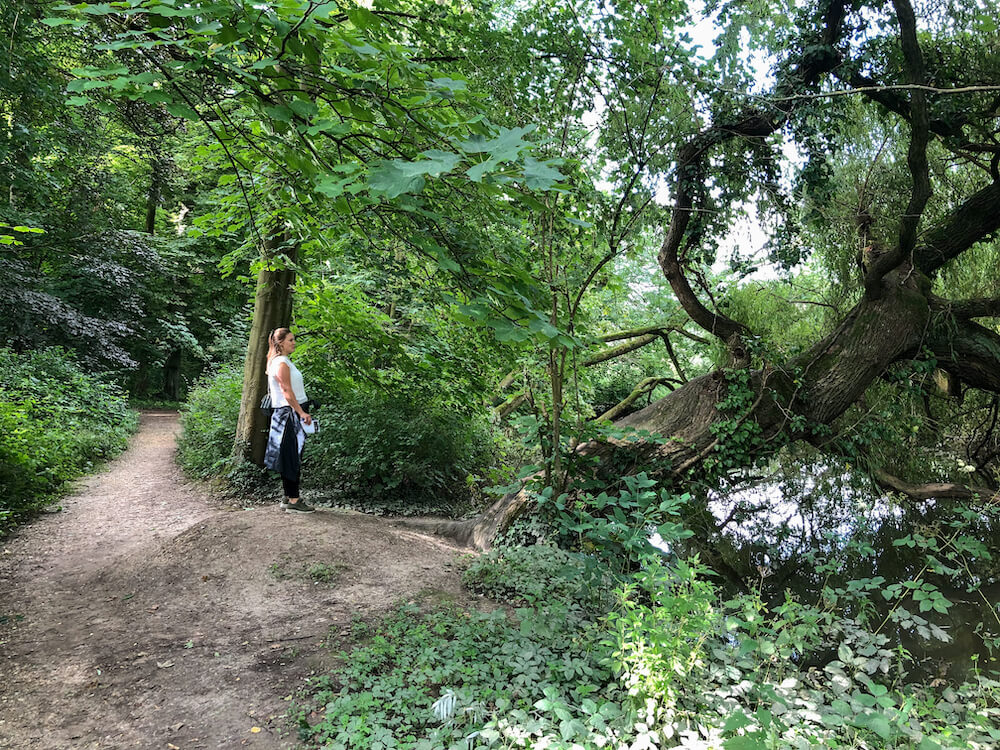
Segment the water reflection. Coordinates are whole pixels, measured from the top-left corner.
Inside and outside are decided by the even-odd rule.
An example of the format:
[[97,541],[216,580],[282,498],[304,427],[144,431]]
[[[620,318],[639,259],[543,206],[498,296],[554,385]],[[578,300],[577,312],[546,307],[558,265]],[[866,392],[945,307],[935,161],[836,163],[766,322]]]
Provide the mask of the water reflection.
[[[976,663],[981,667],[991,664],[1000,642],[1000,576],[995,555],[1000,546],[1000,525],[995,507],[984,501],[914,500],[885,494],[848,464],[826,460],[785,469],[777,462],[766,472],[740,478],[721,490],[705,492],[686,520],[698,542],[685,553],[697,552],[733,590],[759,590],[764,600],[776,607],[789,593],[803,602],[821,604],[835,601],[840,613],[879,627],[912,655],[926,676],[958,677]],[[681,552],[654,536],[652,541],[667,550]]]

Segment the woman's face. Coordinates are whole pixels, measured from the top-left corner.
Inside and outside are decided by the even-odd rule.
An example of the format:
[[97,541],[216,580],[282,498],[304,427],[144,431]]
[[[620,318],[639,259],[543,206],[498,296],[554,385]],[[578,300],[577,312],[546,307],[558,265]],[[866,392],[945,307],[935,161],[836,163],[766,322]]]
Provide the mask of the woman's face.
[[290,333],[285,337],[282,343],[282,350],[285,355],[293,353],[296,347],[296,342],[294,334]]

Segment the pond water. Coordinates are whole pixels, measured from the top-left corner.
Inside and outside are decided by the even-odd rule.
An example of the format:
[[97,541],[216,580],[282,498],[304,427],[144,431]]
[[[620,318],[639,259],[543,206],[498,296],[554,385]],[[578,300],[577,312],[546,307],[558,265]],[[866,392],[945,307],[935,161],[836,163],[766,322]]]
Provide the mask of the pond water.
[[[1000,513],[987,503],[963,504],[956,501],[916,501],[888,496],[848,466],[824,462],[787,470],[780,467],[705,495],[698,537],[708,539],[710,549],[698,551],[736,589],[743,585],[760,591],[765,601],[779,605],[789,593],[807,603],[828,602],[829,590],[847,586],[849,581],[870,580],[873,588],[842,611],[855,617],[867,610],[871,621],[880,622],[892,613],[882,630],[912,653],[925,675],[958,677],[973,666],[1000,668],[994,657],[1000,654],[1000,568],[996,559],[1000,550]],[[904,584],[897,594],[890,588],[891,584]]]

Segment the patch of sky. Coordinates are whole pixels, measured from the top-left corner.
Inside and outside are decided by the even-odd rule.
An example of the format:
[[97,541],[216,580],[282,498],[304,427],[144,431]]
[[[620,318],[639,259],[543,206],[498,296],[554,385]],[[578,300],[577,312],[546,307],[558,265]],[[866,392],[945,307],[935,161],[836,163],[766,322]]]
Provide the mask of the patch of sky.
[[[682,33],[685,47],[693,53],[696,63],[705,68],[749,70],[750,76],[735,93],[748,99],[764,94],[776,83],[773,73],[779,58],[762,50],[763,46],[755,41],[752,28],[761,21],[749,11],[744,18],[733,18],[734,12],[729,8],[730,17],[724,20],[718,7],[710,7],[702,0],[696,0],[689,5],[689,20]],[[733,268],[740,267],[739,278],[751,281],[771,281],[782,276],[777,267],[769,261],[771,232],[769,217],[760,213],[755,199],[736,206],[729,231],[721,239],[711,271],[713,276],[728,276]],[[588,141],[596,153],[598,133],[609,106],[604,94],[598,93],[589,110],[583,114],[582,121],[588,132]],[[804,162],[804,157],[792,142],[784,139],[779,146],[783,157],[780,178],[785,188],[790,188],[795,173]],[[649,173],[643,178],[659,206],[669,208],[673,201],[667,176],[661,173]],[[610,162],[604,166],[603,178],[596,181],[597,189],[613,195],[618,187],[610,177],[621,172],[621,164]],[[724,88],[735,76],[723,72],[717,80],[693,81],[695,91]],[[704,94],[695,98],[692,106],[706,125],[710,119],[708,97]],[[729,31],[723,26],[727,23],[733,28]]]

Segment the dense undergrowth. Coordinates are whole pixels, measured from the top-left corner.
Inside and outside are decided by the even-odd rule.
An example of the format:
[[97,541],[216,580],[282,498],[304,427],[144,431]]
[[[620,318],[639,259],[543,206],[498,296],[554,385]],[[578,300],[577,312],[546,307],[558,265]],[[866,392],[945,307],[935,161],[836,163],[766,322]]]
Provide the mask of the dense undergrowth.
[[[470,562],[463,579],[470,588],[509,605],[490,612],[402,607],[375,627],[360,630],[364,644],[344,657],[341,671],[312,681],[293,711],[305,747],[335,749],[520,747],[573,750],[596,748],[689,748],[731,750],[790,748],[964,748],[985,750],[1000,744],[1000,684],[994,675],[977,670],[975,660],[963,679],[927,679],[912,654],[898,643],[899,626],[916,627],[929,639],[949,636],[924,618],[949,606],[925,579],[890,585],[876,578],[839,582],[842,560],[823,562],[830,582],[812,604],[788,593],[782,601],[766,603],[759,589],[733,596],[697,557],[682,558],[684,528],[660,524],[664,552],[647,544],[661,509],[677,506],[640,475],[611,504],[633,506],[632,517],[646,525],[600,521],[600,510],[609,504],[594,497],[560,510],[558,499],[542,498],[555,539],[577,534],[576,550],[546,545],[503,547]],[[596,554],[600,542],[618,536],[616,558]]]
[[[475,477],[488,471],[493,457],[493,439],[489,427],[480,419],[447,410],[431,401],[380,391],[341,391],[325,389],[322,383],[310,383],[310,397],[317,393],[320,406],[312,411],[322,428],[308,439],[303,461],[303,488],[310,500],[353,507],[371,512],[414,513],[441,512],[455,514],[466,510],[476,495]],[[182,411],[182,433],[178,445],[179,460],[187,472],[202,479],[221,478],[232,490],[245,494],[274,490],[278,485],[272,476],[231,456],[241,397],[242,369],[230,365],[207,377],[193,389]]]
[[242,369],[231,365],[224,366],[211,376],[205,377],[192,388],[187,401],[181,408],[181,421],[182,431],[178,439],[177,457],[182,467],[190,474],[201,479],[208,479],[222,475],[233,468],[232,452],[242,394]]
[[125,448],[129,435],[136,429],[137,419],[122,390],[81,369],[69,354],[57,347],[19,354],[9,349],[0,349],[0,516],[0,534],[58,497],[69,481],[92,469],[97,462],[110,458]]
[[[670,564],[650,559],[641,574],[604,592],[617,598],[609,609],[593,609],[594,596],[572,591],[587,563],[570,557],[553,566],[555,551],[542,546],[498,551],[476,561],[465,573],[471,587],[522,605],[516,611],[466,612],[451,607],[422,613],[411,605],[399,609],[366,635],[368,644],[345,656],[343,671],[314,680],[296,712],[301,738],[309,748],[457,748],[502,747],[557,748],[721,748],[739,750],[774,748],[990,748],[1000,741],[1000,682],[981,674],[957,686],[907,684],[907,653],[892,648],[887,637],[835,612],[794,602],[770,610],[753,594],[725,600],[697,561]],[[806,666],[811,655],[830,653],[823,663]]]

